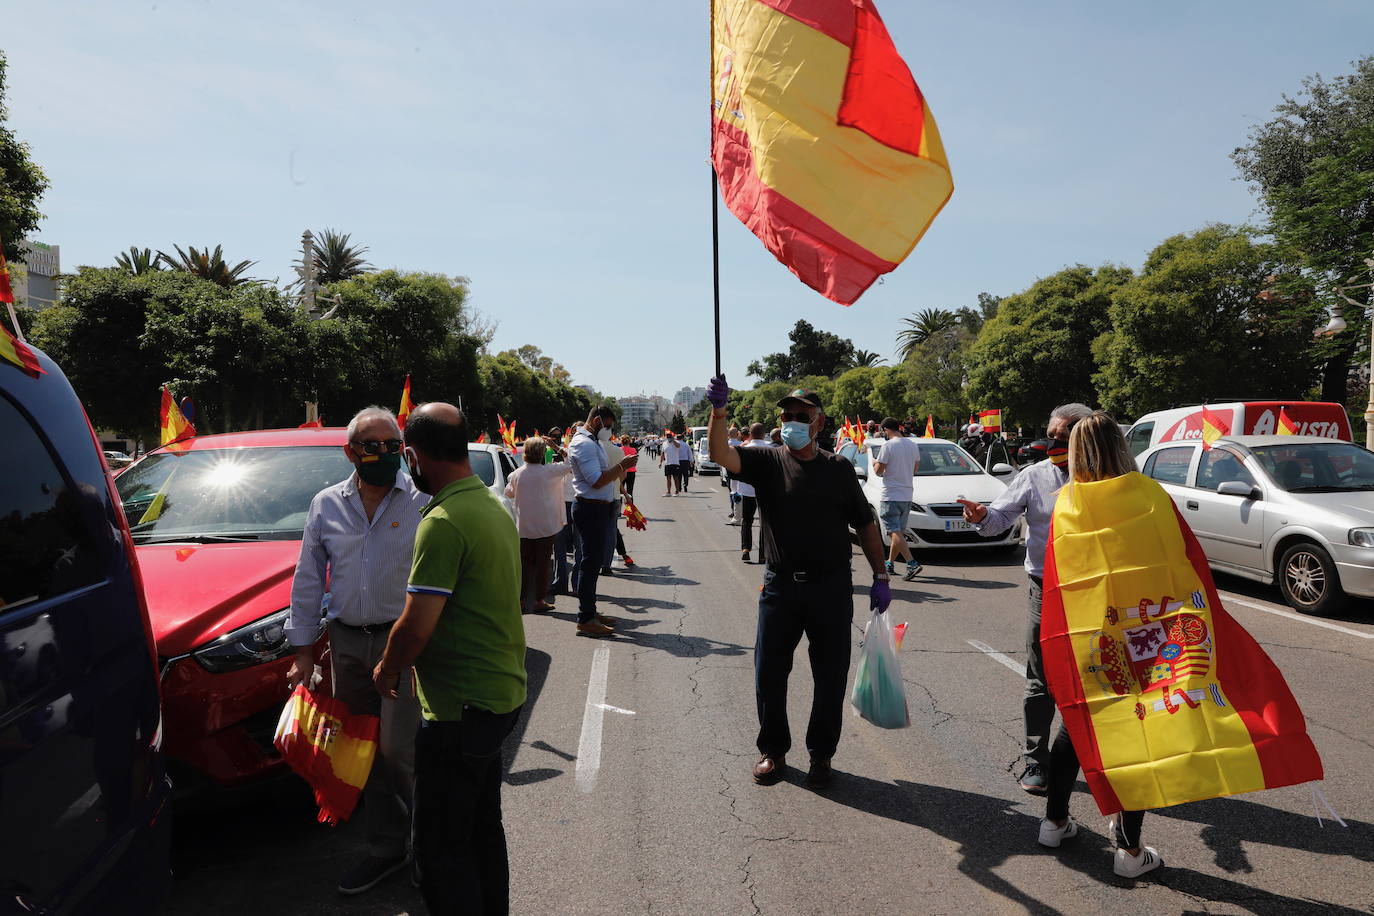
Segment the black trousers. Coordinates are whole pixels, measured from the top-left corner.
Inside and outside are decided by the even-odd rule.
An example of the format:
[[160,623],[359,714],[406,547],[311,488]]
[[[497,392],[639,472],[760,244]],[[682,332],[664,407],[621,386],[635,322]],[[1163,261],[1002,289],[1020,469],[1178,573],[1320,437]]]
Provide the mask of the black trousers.
[[593,619],[596,612],[596,587],[602,566],[609,558],[610,536],[614,523],[615,503],[604,503],[579,500],[573,503],[573,524],[581,549],[581,564],[578,571],[577,588],[579,603],[578,622],[583,623]]
[[501,745],[517,721],[520,709],[500,715],[465,706],[462,721],[424,722],[416,736],[415,827],[414,845],[422,895],[432,916],[459,914],[507,914],[509,909],[509,869],[500,798],[502,775]]
[[847,567],[824,575],[812,576],[805,582],[797,582],[788,574],[766,571],[759,601],[759,615],[755,657],[757,710],[760,723],[757,744],[760,753],[777,756],[785,754],[792,745],[787,713],[787,687],[796,648],[805,634],[814,688],[806,741],[807,750],[814,756],[828,758],[834,755],[841,732],[843,707],[850,656],[853,599],[851,572]]
[[[1070,796],[1080,771],[1080,763],[1066,727],[1062,725],[1050,749],[1048,770],[1046,818],[1057,821],[1068,817]],[[1115,840],[1118,846],[1126,848],[1139,847],[1144,811],[1123,811],[1116,817],[1117,827]]]
[[746,551],[753,550],[753,526],[757,503],[756,497],[750,496],[740,496],[742,512],[740,520],[741,538],[741,550]]

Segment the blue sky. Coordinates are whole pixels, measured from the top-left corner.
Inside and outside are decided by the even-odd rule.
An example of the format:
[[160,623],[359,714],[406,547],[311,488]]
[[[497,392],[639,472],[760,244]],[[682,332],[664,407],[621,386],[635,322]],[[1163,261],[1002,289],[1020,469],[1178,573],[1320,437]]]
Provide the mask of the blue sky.
[[[494,349],[535,343],[586,382],[614,395],[702,385],[712,372],[706,1],[434,3],[175,2],[98,4],[6,2],[10,124],[52,179],[39,240],[62,245],[63,265],[108,264],[126,247],[223,243],[228,259],[257,259],[254,276],[287,278],[304,228],[349,230],[377,266],[468,275],[476,307],[499,322]],[[799,317],[890,357],[900,318],[922,308],[971,305],[980,291],[1009,294],[1069,264],[1139,263],[1158,240],[1211,223],[1255,220],[1255,202],[1227,156],[1304,75],[1348,73],[1350,60],[1374,51],[1374,5],[1363,0],[1112,3],[879,1],[879,11],[936,113],[955,176],[954,197],[909,260],[847,309],[805,288],[722,208],[721,256],[726,372],[738,388],[750,359],[786,346],[785,334]]]

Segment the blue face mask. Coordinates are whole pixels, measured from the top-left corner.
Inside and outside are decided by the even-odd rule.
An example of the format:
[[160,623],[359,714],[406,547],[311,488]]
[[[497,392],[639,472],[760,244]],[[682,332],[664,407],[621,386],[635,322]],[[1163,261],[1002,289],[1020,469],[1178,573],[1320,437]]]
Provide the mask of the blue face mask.
[[805,449],[812,442],[812,436],[810,430],[810,424],[797,421],[788,421],[783,424],[781,434],[784,443],[788,448],[798,451]]

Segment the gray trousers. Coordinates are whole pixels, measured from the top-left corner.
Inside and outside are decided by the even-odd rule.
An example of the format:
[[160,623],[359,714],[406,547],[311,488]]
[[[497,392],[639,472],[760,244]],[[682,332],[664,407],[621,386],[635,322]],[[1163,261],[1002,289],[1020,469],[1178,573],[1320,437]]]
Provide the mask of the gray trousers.
[[1025,732],[1025,755],[1045,768],[1048,764],[1051,728],[1056,710],[1056,705],[1047,688],[1040,639],[1040,629],[1043,593],[1042,581],[1034,577],[1029,577],[1026,681],[1023,705]]
[[362,794],[363,812],[370,855],[387,859],[409,854],[411,846],[415,766],[415,741],[422,716],[409,667],[400,674],[397,700],[382,699],[371,678],[385,648],[389,633],[382,629],[370,634],[336,625],[329,628],[333,690],[336,697],[344,701],[354,713],[380,716],[378,751]]

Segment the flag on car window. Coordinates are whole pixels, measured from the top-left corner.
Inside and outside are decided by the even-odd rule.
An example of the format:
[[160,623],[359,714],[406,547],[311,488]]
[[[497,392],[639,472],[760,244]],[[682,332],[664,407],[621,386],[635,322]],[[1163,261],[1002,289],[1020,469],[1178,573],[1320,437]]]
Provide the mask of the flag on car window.
[[162,390],[159,424],[160,428],[160,445],[165,446],[196,436],[195,427],[188,421],[165,385]]
[[0,328],[0,352],[0,357],[22,369],[26,373],[34,377],[44,373],[38,361],[36,353],[24,343],[2,326]]
[[0,242],[0,303],[8,303],[13,304],[15,301],[8,268],[3,249],[3,244]]
[[928,438],[935,438],[935,429],[933,421],[933,415],[928,414],[927,421],[923,437]]
[[945,151],[929,105],[896,48],[872,0],[712,0],[712,159],[725,205],[804,283],[839,304],[851,305],[880,276],[894,269],[906,258],[952,194],[953,183]]
[[1217,439],[1230,433],[1229,424],[1219,415],[1214,413],[1204,406],[1201,413],[1201,435],[1204,451],[1209,450]]
[[1054,510],[1045,564],[1041,642],[1050,692],[1056,699],[1094,797],[1103,814],[1149,809],[1322,779],[1324,772],[1301,711],[1277,666],[1222,606],[1204,552],[1162,486],[1136,472],[1107,480],[1075,483],[1061,491]]
[[407,420],[414,407],[411,395],[411,378],[409,372],[405,378],[399,407],[396,417],[398,426],[400,430],[404,431]]
[[378,716],[353,714],[340,699],[315,695],[301,683],[290,696],[281,714],[273,742],[288,765],[312,787],[319,810],[318,821],[334,825],[349,818],[368,777],[376,751],[380,720]]

